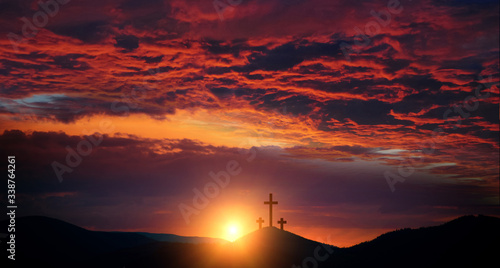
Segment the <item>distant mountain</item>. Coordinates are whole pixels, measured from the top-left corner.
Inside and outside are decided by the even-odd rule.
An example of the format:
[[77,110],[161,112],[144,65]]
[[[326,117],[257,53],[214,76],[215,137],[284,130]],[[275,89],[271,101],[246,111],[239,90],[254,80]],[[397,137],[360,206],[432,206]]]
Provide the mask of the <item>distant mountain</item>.
[[[91,231],[63,221],[43,216],[28,216],[16,218],[16,259],[21,261],[26,260],[42,264],[61,265],[78,260],[84,260],[110,252],[114,252],[126,248],[133,248],[143,245],[164,241],[190,243],[220,243],[228,241],[220,239],[200,237],[184,237],[175,235],[125,232],[113,232]],[[2,230],[7,230],[8,221],[1,221]],[[8,237],[2,239],[3,245]]]
[[[155,242],[154,240],[134,233],[121,233],[99,232],[90,231],[74,225],[56,219],[40,216],[30,216],[26,217],[21,217],[16,219],[16,260],[33,260],[40,264],[49,263],[64,263],[75,260],[84,259],[89,256],[98,255],[110,251],[114,251],[128,247],[134,247],[145,244]],[[1,222],[2,230],[7,230],[8,221]]]
[[341,248],[325,245],[273,227],[261,229],[247,235],[232,243],[198,243],[158,242],[157,240],[173,238],[168,235],[139,233],[93,232],[58,220],[42,217],[18,218],[17,264],[23,266],[29,265],[39,267],[182,267],[204,268],[208,267],[239,268],[342,267],[420,267],[486,267],[499,263],[498,254],[500,250],[500,218],[484,216],[464,216],[439,226],[411,229],[404,229],[386,233],[371,241],[347,248]]
[[138,232],[136,233],[152,239],[156,241],[163,242],[189,243],[195,243],[193,244],[204,243],[228,243],[228,241],[223,239],[206,237],[188,236],[182,236],[171,234],[152,233],[142,232]]

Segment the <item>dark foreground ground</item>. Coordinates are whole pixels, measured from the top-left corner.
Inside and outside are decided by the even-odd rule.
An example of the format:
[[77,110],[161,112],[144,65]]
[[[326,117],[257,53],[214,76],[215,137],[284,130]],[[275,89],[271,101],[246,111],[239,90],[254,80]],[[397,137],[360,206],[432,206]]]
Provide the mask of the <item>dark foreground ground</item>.
[[[280,268],[301,267],[399,267],[497,267],[500,263],[500,218],[485,216],[465,216],[439,226],[399,230],[387,233],[371,241],[347,248],[337,248],[303,238],[292,233],[273,228],[264,228],[248,235],[232,243],[193,243],[165,242],[140,233],[119,233],[90,231],[55,219],[34,216],[16,219],[16,262],[7,259],[5,239],[2,238],[3,256],[0,267],[167,267],[191,267],[195,268],[214,267]],[[7,225],[5,220],[2,225]]]

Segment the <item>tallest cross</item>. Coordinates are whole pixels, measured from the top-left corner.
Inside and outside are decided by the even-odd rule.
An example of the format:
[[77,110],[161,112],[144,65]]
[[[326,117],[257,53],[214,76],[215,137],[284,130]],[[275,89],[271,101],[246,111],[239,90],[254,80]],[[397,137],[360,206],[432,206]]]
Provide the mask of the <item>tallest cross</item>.
[[272,227],[272,207],[273,205],[277,205],[278,203],[277,201],[273,201],[272,194],[271,192],[269,195],[269,201],[265,201],[264,203],[265,205],[269,205],[269,226]]

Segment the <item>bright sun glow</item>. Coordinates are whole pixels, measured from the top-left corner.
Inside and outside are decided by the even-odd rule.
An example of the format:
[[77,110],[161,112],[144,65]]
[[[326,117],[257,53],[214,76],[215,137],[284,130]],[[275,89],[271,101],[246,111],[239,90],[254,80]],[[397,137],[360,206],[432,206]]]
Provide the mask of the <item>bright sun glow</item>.
[[232,241],[236,240],[240,235],[240,231],[237,225],[236,224],[233,224],[229,225],[227,230],[228,234],[227,235],[227,240]]

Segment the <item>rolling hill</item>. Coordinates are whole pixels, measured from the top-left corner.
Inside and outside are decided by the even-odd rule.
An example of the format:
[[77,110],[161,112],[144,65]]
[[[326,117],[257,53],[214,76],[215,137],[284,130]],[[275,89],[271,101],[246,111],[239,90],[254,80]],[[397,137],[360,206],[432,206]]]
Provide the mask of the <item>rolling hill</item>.
[[[58,220],[42,217],[27,217],[18,219],[17,265],[36,265],[42,267],[191,267],[195,268],[214,267],[265,268],[316,267],[483,267],[489,263],[498,263],[498,252],[500,252],[500,218],[481,216],[464,216],[439,226],[397,230],[384,234],[373,240],[347,248],[340,248],[319,243],[273,227],[267,227],[249,234],[231,243],[185,243],[160,241],[171,236],[161,234],[106,232],[90,231]],[[219,240],[201,239],[190,240],[186,241],[221,241]]]

